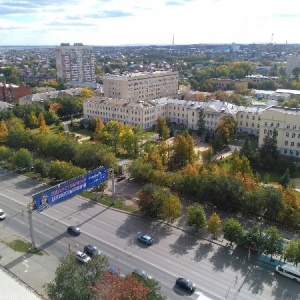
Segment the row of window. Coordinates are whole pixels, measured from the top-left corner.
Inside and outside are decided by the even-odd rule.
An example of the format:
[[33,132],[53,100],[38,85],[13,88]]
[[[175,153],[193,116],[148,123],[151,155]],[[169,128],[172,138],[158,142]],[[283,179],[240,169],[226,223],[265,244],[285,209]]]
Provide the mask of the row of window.
[[[243,126],[243,122],[241,120],[240,122],[240,126]],[[245,125],[245,127],[249,127],[248,124],[248,122],[246,122]],[[251,127],[255,127],[255,125],[253,122]],[[257,124],[257,128],[261,127],[260,126],[260,124]]]
[[293,155],[294,155],[295,152],[295,156],[299,156],[300,151],[299,153],[299,151],[289,150],[288,152],[288,149],[284,149],[283,153],[286,154],[290,153],[288,154]]
[[[290,146],[292,146],[292,148],[295,144],[295,142],[290,142]],[[288,146],[289,144],[289,142],[287,141],[285,141],[285,146]],[[297,148],[300,148],[300,143],[297,143]]]
[[[249,119],[249,115],[246,115],[246,119]],[[255,116],[252,116],[252,120],[255,120]],[[242,115],[241,113],[240,118],[243,118],[243,114]],[[259,121],[261,119],[259,115],[258,118]],[[266,126],[267,126],[267,125],[266,124]]]

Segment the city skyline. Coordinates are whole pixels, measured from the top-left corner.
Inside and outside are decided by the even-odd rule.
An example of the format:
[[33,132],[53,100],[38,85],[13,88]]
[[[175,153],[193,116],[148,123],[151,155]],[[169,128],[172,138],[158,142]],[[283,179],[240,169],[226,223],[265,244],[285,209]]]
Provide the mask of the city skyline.
[[112,46],[125,45],[172,45],[174,36],[174,45],[216,43],[235,43],[242,44],[257,43],[298,44],[300,40],[295,31],[300,20],[300,13],[294,12],[298,5],[298,0],[287,0],[283,3],[279,0],[252,1],[243,6],[239,0],[154,0],[150,1],[136,0],[91,0],[87,2],[76,0],[28,0],[9,2],[0,0],[0,45],[58,45],[63,42],[75,43],[80,42],[86,45]]

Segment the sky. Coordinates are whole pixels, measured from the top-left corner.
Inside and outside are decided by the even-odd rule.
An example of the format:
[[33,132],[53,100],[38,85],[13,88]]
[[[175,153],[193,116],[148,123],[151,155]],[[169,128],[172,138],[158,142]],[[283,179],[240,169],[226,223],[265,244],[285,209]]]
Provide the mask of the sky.
[[291,44],[300,42],[299,28],[300,22],[300,0],[147,0],[18,0],[12,1],[0,0],[0,46],[11,45],[59,45],[63,43],[106,46],[113,45],[172,45],[174,36],[174,45],[193,44],[212,44],[234,43],[238,44],[261,43]]

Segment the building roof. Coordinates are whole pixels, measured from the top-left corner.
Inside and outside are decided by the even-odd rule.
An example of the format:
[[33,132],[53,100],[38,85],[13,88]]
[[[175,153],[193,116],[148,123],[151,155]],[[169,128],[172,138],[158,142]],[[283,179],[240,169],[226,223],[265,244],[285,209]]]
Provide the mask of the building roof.
[[296,94],[300,95],[300,90],[296,90],[284,89],[278,89],[277,88],[276,93],[283,93],[292,94]]
[[300,108],[293,108],[278,106],[273,106],[266,109],[267,110],[275,111],[287,114],[298,115],[300,115]]

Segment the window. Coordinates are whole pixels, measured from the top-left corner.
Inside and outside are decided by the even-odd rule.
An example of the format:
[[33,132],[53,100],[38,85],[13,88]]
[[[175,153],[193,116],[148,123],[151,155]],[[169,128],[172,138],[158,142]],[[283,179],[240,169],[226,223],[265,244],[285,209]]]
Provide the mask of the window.
[[279,127],[279,123],[276,123],[276,127]]
[[264,129],[264,134],[268,133],[267,132],[267,129]]
[[291,142],[291,146],[294,146],[294,142]]
[[288,153],[287,152],[287,149],[284,149],[284,154]]
[[242,121],[240,121],[240,125],[242,126]]
[[243,118],[243,115],[241,115],[241,118]]
[[297,143],[297,147],[300,148],[300,143]]
[[252,116],[252,120],[255,120],[255,116]]
[[254,127],[254,123],[252,123],[252,127]]
[[268,126],[268,122],[265,122],[265,126]]
[[297,134],[293,133],[292,134],[292,138],[295,138],[295,135]]
[[288,145],[288,141],[285,141],[285,145],[287,146]]
[[296,151],[296,156],[299,156],[299,151]]
[[290,150],[290,154],[293,155],[293,150]]
[[249,115],[247,115],[246,118],[249,119]]
[[289,137],[289,133],[287,131],[286,133],[286,137]]
[[246,127],[248,127],[248,122],[246,122]]

